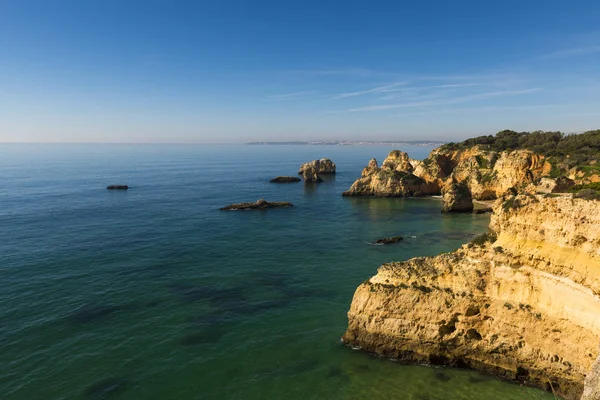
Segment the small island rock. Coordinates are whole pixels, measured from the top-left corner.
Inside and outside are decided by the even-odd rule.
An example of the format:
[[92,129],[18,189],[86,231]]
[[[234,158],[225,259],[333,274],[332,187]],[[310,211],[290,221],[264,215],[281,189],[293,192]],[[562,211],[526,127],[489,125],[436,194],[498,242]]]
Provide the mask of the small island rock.
[[396,237],[384,238],[376,240],[375,244],[390,244],[397,243],[403,240],[403,237],[401,236],[394,236]]
[[292,183],[299,182],[302,180],[301,179],[297,177],[283,176],[279,176],[270,180],[271,183]]
[[294,205],[289,202],[269,202],[263,199],[261,199],[253,203],[251,202],[240,203],[236,203],[220,208],[220,210],[244,210],[261,209],[274,208],[291,207]]
[[110,190],[127,190],[128,188],[128,186],[126,185],[110,185],[105,189]]
[[305,171],[310,168],[314,168],[317,174],[336,174],[336,165],[328,158],[324,158],[320,160],[315,160],[302,164],[298,172],[299,175],[304,175]]

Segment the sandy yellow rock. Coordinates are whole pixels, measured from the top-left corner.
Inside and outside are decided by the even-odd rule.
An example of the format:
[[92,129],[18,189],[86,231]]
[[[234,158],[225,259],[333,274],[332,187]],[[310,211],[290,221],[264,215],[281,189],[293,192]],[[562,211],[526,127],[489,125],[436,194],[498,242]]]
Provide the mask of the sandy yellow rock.
[[[593,379],[592,367],[598,355],[600,334],[600,203],[567,197],[549,198],[541,196],[521,195],[496,201],[490,227],[492,231],[491,240],[480,245],[466,245],[454,252],[432,257],[424,257],[382,265],[375,276],[361,284],[355,294],[348,314],[349,326],[343,338],[344,342],[389,357],[411,361],[472,367],[512,380],[554,391],[564,399],[577,400],[583,393],[586,374]],[[528,159],[540,166],[542,160]]]

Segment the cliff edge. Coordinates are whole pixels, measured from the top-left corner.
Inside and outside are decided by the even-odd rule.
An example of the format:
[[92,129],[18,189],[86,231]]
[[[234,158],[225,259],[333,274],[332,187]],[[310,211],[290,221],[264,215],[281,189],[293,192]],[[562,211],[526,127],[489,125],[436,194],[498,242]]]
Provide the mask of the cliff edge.
[[377,274],[359,286],[355,293],[348,315],[349,325],[342,339],[346,344],[385,356],[412,362],[451,365],[479,369],[503,378],[546,389],[568,400],[579,399],[582,395],[587,374],[586,400],[597,399],[599,366],[592,368],[599,355],[600,329],[600,202],[578,199],[571,196],[521,195],[502,198],[496,201],[489,232],[454,252],[386,264],[380,267]]

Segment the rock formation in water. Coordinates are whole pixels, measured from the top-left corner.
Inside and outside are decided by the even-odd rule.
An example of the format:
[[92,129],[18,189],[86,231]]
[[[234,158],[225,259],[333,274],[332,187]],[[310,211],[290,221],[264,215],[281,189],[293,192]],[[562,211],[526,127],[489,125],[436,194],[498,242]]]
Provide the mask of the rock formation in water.
[[458,182],[455,180],[450,180],[442,189],[442,194],[444,203],[443,205],[442,212],[473,212],[474,206],[471,194],[468,185],[464,182]]
[[424,161],[411,160],[406,153],[396,150],[390,152],[380,169],[372,160],[348,191],[343,194],[347,196],[378,196],[382,197],[403,196],[439,195],[453,182],[466,183],[473,200],[492,200],[514,191],[521,193],[565,193],[575,184],[584,185],[600,181],[600,166],[597,159],[600,155],[600,131],[592,131],[577,135],[562,135],[556,132],[519,133],[504,130],[496,135],[470,139],[458,144],[452,143],[434,149]]
[[313,165],[307,165],[302,171],[302,175],[306,183],[319,183],[323,182],[323,179],[318,175],[317,168]]
[[375,244],[390,244],[397,243],[403,240],[403,237],[401,236],[397,236],[393,237],[387,238],[382,238],[375,241]]
[[129,187],[126,185],[110,185],[105,189],[110,190],[127,190]]
[[600,328],[600,202],[578,199],[569,196],[519,195],[502,198],[495,202],[489,233],[475,239],[455,252],[385,264],[380,267],[377,274],[360,285],[356,291],[348,314],[349,326],[342,339],[346,344],[392,358],[421,363],[441,364],[475,368],[503,378],[551,390],[567,400],[579,399],[584,391],[584,379],[588,373],[585,400],[597,399],[600,362],[594,363],[599,356]]
[[253,203],[252,202],[238,203],[233,204],[220,208],[220,210],[244,210],[263,209],[272,208],[291,207],[294,205],[289,202],[269,202],[263,199],[261,199]]
[[342,194],[345,196],[367,196],[390,197],[401,197],[422,196],[439,194],[439,186],[435,183],[429,183],[411,172],[412,166],[406,153],[395,150],[390,153],[379,168],[376,159],[371,160],[366,168],[363,169],[361,178],[354,182],[350,189]]
[[302,164],[298,172],[299,175],[304,175],[306,169],[312,168],[318,174],[336,174],[336,165],[328,158],[324,158],[319,160],[315,160]]
[[299,182],[302,180],[301,179],[297,177],[283,176],[277,176],[277,177],[270,180],[269,182],[274,183],[292,183]]

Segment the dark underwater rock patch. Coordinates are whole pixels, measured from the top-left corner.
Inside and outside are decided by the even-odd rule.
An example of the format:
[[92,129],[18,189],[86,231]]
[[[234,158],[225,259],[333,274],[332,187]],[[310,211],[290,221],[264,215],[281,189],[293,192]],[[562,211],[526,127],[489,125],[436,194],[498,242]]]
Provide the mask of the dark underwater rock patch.
[[104,318],[121,311],[127,307],[118,305],[84,305],[74,310],[66,317],[69,321],[74,323],[83,324],[95,321]]
[[84,395],[88,398],[93,399],[106,399],[117,394],[122,392],[130,386],[130,382],[126,379],[121,377],[122,378],[108,378],[93,384],[84,391]]
[[110,185],[105,189],[110,190],[128,190],[128,185]]

